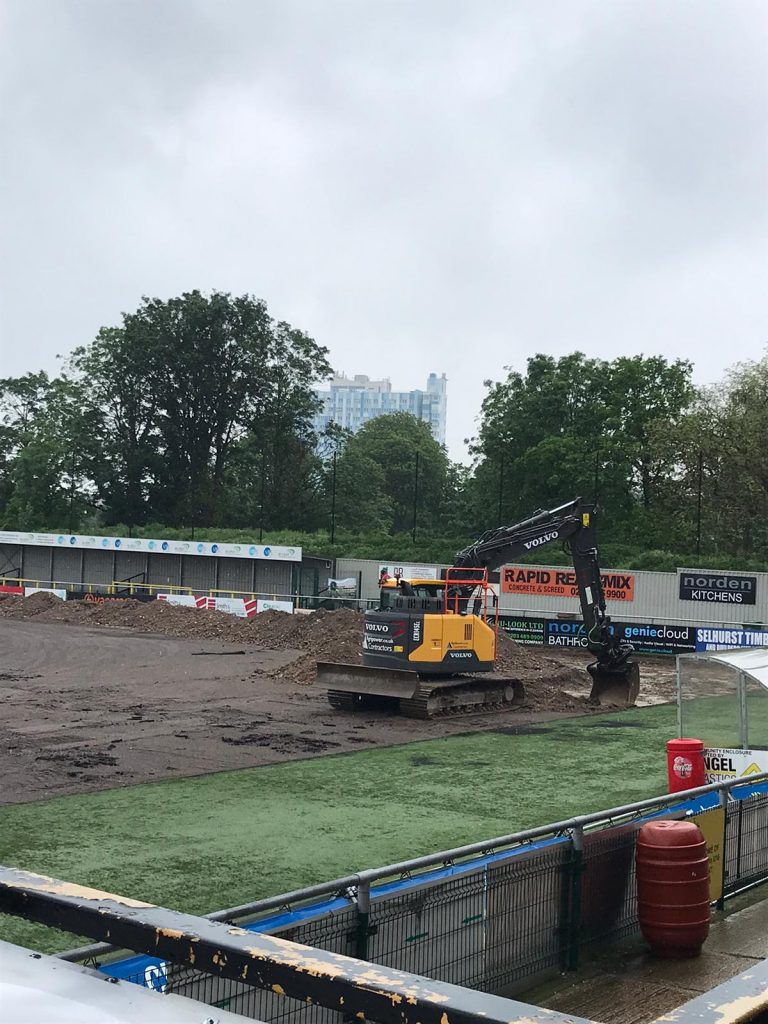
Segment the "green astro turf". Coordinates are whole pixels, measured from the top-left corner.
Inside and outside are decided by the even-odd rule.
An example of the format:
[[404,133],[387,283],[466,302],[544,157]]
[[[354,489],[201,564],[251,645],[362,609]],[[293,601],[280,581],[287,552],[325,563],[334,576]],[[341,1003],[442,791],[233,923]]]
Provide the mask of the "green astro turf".
[[[531,726],[513,726],[513,716],[500,717],[500,732],[459,736],[403,746],[333,756],[0,808],[0,862],[193,913],[203,913],[388,863],[627,803],[666,792],[665,741],[675,735],[675,708],[668,705]],[[77,938],[0,915],[0,938],[48,951],[79,945]]]

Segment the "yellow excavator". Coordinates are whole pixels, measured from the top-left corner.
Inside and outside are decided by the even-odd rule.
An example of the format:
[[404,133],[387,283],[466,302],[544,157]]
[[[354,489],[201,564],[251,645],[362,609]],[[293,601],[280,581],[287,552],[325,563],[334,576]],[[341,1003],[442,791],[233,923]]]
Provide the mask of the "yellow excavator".
[[366,612],[361,665],[318,662],[317,683],[327,688],[329,703],[338,710],[365,709],[382,701],[395,702],[401,714],[419,718],[517,703],[525,698],[521,681],[495,674],[498,622],[498,603],[487,574],[522,555],[560,540],[571,553],[587,645],[597,659],[586,667],[592,679],[592,701],[630,707],[639,694],[639,670],[630,644],[616,638],[606,611],[595,531],[596,505],[577,498],[550,511],[540,510],[518,524],[489,531],[458,554],[442,580],[386,580],[381,585],[379,609]]

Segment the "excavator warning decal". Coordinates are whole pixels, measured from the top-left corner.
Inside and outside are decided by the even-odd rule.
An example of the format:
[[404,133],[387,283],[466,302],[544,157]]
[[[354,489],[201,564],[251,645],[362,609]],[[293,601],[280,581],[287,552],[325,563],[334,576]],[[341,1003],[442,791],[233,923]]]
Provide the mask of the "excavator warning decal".
[[[503,568],[501,575],[502,592],[507,593],[578,598],[579,592],[575,572],[564,569],[546,569],[520,565],[511,565]],[[635,576],[628,573],[607,571],[600,574],[606,601],[634,601]]]

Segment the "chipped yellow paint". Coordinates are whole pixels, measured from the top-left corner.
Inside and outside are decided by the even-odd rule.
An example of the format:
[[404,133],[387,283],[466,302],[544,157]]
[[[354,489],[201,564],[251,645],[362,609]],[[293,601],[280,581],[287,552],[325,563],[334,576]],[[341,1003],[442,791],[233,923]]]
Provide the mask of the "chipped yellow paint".
[[136,908],[154,908],[152,904],[113,894],[96,889],[71,883],[63,882],[48,876],[22,871],[17,872],[22,878],[18,881],[12,881],[4,883],[10,888],[19,889],[28,889],[53,895],[98,901],[98,902],[109,901],[125,906]]
[[276,994],[280,996],[285,996],[286,994],[284,988],[279,984],[272,984],[272,991]]
[[196,958],[195,949],[192,945],[189,946],[188,961],[191,965],[194,965]]
[[365,1018],[365,1014],[362,1012],[357,1012],[355,1015],[357,1019],[363,1020],[364,1022]]
[[164,937],[174,939],[182,939],[184,936],[184,931],[180,929],[175,929],[159,927],[156,930],[156,946],[161,938],[159,937]]
[[228,929],[228,934],[235,935],[247,935],[251,934],[247,930],[237,927],[233,927]]
[[392,984],[396,985],[400,984],[399,981],[388,974],[385,974],[374,969],[368,969],[359,975],[355,980],[356,984],[365,984],[369,983],[373,984],[386,985]]
[[226,955],[220,951],[217,951],[212,958],[212,962],[216,965],[223,969],[226,965],[227,961]]
[[[345,973],[344,967],[331,964],[306,954],[317,952],[309,947],[283,941],[277,943],[283,947],[282,956],[268,946],[261,948],[257,946],[246,947],[246,952],[250,953],[255,959],[265,959],[290,966],[300,972],[306,973],[313,977],[327,977],[333,979]],[[269,937],[273,942],[276,937]]]
[[[765,1009],[768,1004],[768,993],[764,992],[752,995],[743,995],[731,1001],[715,1006],[710,1004],[708,1008],[712,1013],[714,1019],[718,1013],[717,1024],[739,1024],[752,1018],[755,1010]],[[684,1013],[685,1005],[657,1019],[656,1024],[663,1022],[677,1022]]]
[[246,963],[243,967],[242,971],[241,972],[241,977],[244,981],[245,980],[247,976],[249,966],[250,965]]
[[440,1024],[449,1024],[449,1019],[447,1013],[444,1012],[441,1017]]

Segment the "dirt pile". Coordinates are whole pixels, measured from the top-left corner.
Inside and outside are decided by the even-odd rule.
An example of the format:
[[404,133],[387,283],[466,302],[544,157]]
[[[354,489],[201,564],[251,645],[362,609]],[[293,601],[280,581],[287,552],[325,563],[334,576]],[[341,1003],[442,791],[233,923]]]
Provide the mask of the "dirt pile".
[[328,611],[321,609],[313,613],[293,615],[271,610],[247,619],[219,611],[211,611],[170,604],[164,601],[141,602],[133,599],[110,599],[99,603],[84,601],[62,601],[53,594],[43,591],[26,598],[14,595],[0,595],[0,617],[15,619],[34,619],[39,622],[66,623],[129,629],[179,638],[213,639],[252,645],[273,650],[305,650],[313,652],[313,657],[323,656],[333,651],[343,660],[358,652],[363,633],[363,614],[347,609]]
[[[220,641],[251,645],[259,649],[303,652],[289,664],[268,673],[293,685],[308,686],[315,681],[317,661],[334,661],[350,664],[360,664],[364,614],[348,609],[331,611],[320,609],[310,614],[290,614],[269,610],[247,620],[226,613],[172,605],[162,601],[142,602],[131,599],[115,599],[97,603],[82,601],[62,601],[51,593],[41,592],[26,598],[8,594],[0,599],[0,617],[56,623],[68,623],[134,630],[169,637]],[[522,680],[526,689],[525,709],[546,710],[585,710],[590,690],[589,677],[581,666],[548,656],[533,648],[518,644],[500,632],[496,673]]]

